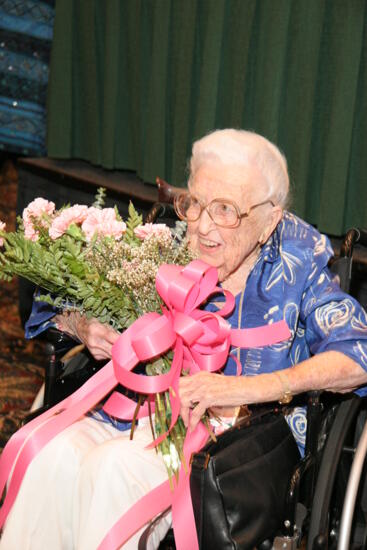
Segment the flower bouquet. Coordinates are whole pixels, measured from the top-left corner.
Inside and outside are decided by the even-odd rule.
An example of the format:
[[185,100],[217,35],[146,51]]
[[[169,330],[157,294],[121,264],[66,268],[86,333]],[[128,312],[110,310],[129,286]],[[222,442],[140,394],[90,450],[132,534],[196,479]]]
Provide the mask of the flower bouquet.
[[[152,312],[161,312],[163,302],[156,290],[157,271],[162,264],[187,265],[193,258],[184,235],[185,229],[183,222],[177,222],[173,231],[163,224],[142,224],[142,218],[130,202],[128,219],[124,222],[116,208],[104,208],[104,189],[99,189],[93,206],[80,205],[66,206],[57,211],[53,203],[42,198],[37,198],[27,206],[18,222],[18,231],[6,232],[5,224],[0,221],[0,279],[9,280],[14,276],[24,277],[40,287],[41,293],[36,299],[46,302],[65,312],[76,312],[109,324],[117,330],[124,330],[145,313]],[[162,439],[159,445],[170,477],[178,472],[183,456],[182,447],[186,430],[180,417],[167,437]],[[154,439],[169,431],[171,416],[170,400],[167,391],[155,395],[155,421],[151,425]],[[145,365],[145,373],[151,375],[160,375],[169,371],[172,363],[172,351]],[[140,394],[132,424],[132,433],[139,410],[147,397]]]

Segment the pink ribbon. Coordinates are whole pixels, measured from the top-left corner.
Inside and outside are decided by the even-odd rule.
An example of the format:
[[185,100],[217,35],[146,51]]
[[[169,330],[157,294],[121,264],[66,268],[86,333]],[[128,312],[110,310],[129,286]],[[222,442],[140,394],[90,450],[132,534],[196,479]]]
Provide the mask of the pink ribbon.
[[[80,418],[110,392],[119,383],[125,387],[148,396],[148,400],[152,402],[154,394],[169,390],[172,413],[170,431],[176,422],[179,414],[180,404],[178,393],[178,381],[183,368],[193,374],[201,370],[216,372],[225,365],[231,345],[239,347],[253,347],[273,344],[288,339],[290,333],[285,321],[252,329],[232,330],[228,322],[223,319],[235,306],[232,294],[217,287],[217,270],[197,259],[185,267],[166,264],[160,267],[156,280],[157,291],[166,305],[161,314],[149,313],[140,318],[119,337],[112,350],[112,360],[84,384],[81,388],[46,412],[30,422],[13,435],[4,449],[0,461],[0,495],[8,483],[7,492],[0,514],[1,528],[13,504],[28,466],[42,448],[61,431]],[[99,546],[99,550],[112,550],[119,547],[141,527],[163,510],[171,506],[177,550],[198,548],[194,519],[189,488],[189,477],[181,467],[178,482],[174,492],[170,491],[168,481],[156,488],[137,502],[113,527]],[[159,357],[170,349],[174,349],[174,357],[169,372],[155,376],[138,375],[132,371],[137,364]],[[106,412],[118,418],[131,419],[137,404],[125,396],[114,392],[103,407]],[[187,433],[184,445],[184,454],[188,465],[191,454],[198,451],[207,441],[207,431],[200,423],[193,432]],[[223,310],[213,313],[198,309],[209,297],[218,292],[224,293],[226,300]],[[148,415],[148,407],[146,403],[140,410],[138,418]],[[151,444],[156,445],[168,434],[163,434]]]

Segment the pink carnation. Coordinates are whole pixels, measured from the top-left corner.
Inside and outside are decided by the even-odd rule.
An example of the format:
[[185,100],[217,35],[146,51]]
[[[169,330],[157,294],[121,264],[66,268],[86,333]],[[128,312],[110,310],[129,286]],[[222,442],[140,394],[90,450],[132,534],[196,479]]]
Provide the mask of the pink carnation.
[[55,204],[42,198],[37,198],[29,204],[23,211],[23,218],[25,234],[25,237],[30,240],[34,241],[38,240],[39,234],[34,228],[34,219],[37,219],[38,223],[46,227],[48,225],[41,219],[44,215],[48,216],[52,215],[55,209]]
[[25,222],[31,220],[34,218],[42,218],[42,214],[52,215],[55,209],[55,204],[42,198],[36,198],[24,209],[23,214],[23,221]]
[[82,230],[84,231],[87,240],[91,240],[96,233],[100,236],[109,236],[119,239],[126,230],[126,224],[122,221],[117,221],[115,209],[111,208],[98,209],[96,208],[92,207],[88,209],[88,213],[86,218],[82,224]]
[[67,230],[71,224],[80,224],[87,218],[88,212],[88,207],[85,205],[79,205],[77,204],[69,208],[62,210],[60,214],[54,219],[49,230],[50,237],[54,240],[62,236]]
[[34,227],[32,221],[27,221],[29,222],[24,222],[24,234],[26,239],[33,241],[37,241],[39,237],[39,233]]
[[134,230],[134,232],[139,239],[143,240],[150,236],[154,234],[157,235],[164,235],[171,236],[171,233],[167,225],[163,224],[159,224],[145,223],[147,224],[137,226]]
[[[6,225],[5,223],[0,221],[0,231],[5,231]],[[4,242],[4,239],[2,238],[0,238],[0,246],[3,246]]]

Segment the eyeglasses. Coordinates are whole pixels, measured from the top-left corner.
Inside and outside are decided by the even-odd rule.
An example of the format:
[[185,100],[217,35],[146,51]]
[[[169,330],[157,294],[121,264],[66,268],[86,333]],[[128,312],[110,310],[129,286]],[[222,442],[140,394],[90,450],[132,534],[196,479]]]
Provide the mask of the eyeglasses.
[[205,206],[200,203],[196,198],[185,192],[176,195],[174,202],[174,206],[176,213],[181,220],[192,222],[197,221],[200,217],[203,210],[206,210],[213,222],[217,225],[222,227],[235,228],[240,224],[242,218],[249,216],[250,212],[254,209],[265,204],[269,203],[275,206],[273,202],[269,199],[251,206],[245,213],[241,213],[237,205],[233,202],[227,199],[215,199]]

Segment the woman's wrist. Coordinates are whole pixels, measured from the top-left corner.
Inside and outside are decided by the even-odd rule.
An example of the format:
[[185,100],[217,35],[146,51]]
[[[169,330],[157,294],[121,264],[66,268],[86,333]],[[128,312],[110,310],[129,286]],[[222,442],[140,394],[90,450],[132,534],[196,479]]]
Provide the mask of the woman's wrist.
[[55,316],[54,319],[57,329],[69,335],[78,339],[78,340],[82,341],[80,337],[79,330],[79,326],[83,319],[81,315],[77,312],[63,312],[63,313]]
[[242,393],[241,404],[247,404],[247,405],[277,401],[290,402],[290,400],[286,401],[291,396],[293,397],[292,387],[287,373],[288,369],[280,375],[278,370],[271,373],[267,373],[251,376],[245,376],[241,377],[242,387]]
[[288,404],[292,401],[293,397],[292,391],[291,391],[289,379],[286,373],[280,370],[281,371],[275,371],[275,375],[277,376],[281,386],[281,394],[279,398],[278,397],[278,402],[281,404]]

